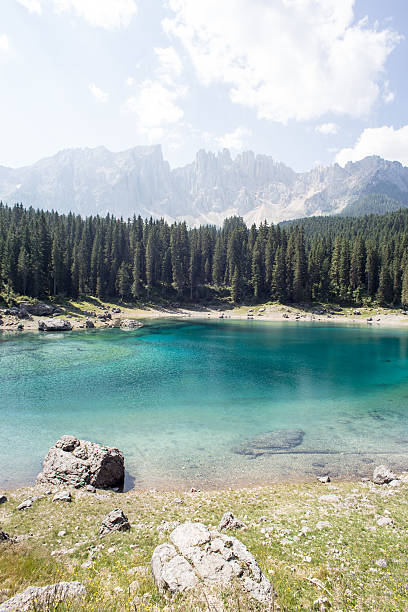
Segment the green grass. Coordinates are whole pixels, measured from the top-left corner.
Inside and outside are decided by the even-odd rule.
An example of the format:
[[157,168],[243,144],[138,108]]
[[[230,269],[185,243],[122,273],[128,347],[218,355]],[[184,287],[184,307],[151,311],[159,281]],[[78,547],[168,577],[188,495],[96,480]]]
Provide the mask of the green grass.
[[[168,533],[158,528],[163,521],[199,520],[215,528],[223,513],[231,509],[249,528],[236,534],[248,547],[274,585],[280,610],[313,610],[313,601],[326,596],[335,610],[368,610],[390,612],[408,610],[408,485],[399,488],[375,487],[368,483],[334,483],[335,489],[315,483],[299,485],[285,484],[261,488],[193,493],[132,491],[124,494],[103,491],[97,495],[75,491],[73,504],[53,503],[49,494],[37,500],[29,510],[17,511],[16,506],[29,492],[19,491],[9,495],[9,502],[0,507],[0,525],[12,536],[26,536],[22,542],[15,544],[0,544],[0,572],[2,588],[9,589],[9,596],[29,585],[41,585],[62,580],[81,580],[88,588],[88,598],[80,609],[97,610],[179,610],[208,609],[207,602],[191,594],[170,604],[158,594],[148,568],[154,547],[168,539]],[[98,538],[98,527],[106,513],[119,505],[133,524],[129,533],[114,533],[102,539]],[[260,609],[246,600],[238,601],[239,593],[235,592],[226,597],[231,609]],[[394,522],[392,527],[379,527],[376,521],[388,511]],[[319,500],[320,495],[334,493],[340,499],[334,504]],[[315,525],[321,520],[330,522],[331,528],[319,530]],[[380,559],[386,559],[386,568],[376,564]],[[176,497],[183,498],[183,505],[173,503]],[[302,526],[311,530],[301,536]]]

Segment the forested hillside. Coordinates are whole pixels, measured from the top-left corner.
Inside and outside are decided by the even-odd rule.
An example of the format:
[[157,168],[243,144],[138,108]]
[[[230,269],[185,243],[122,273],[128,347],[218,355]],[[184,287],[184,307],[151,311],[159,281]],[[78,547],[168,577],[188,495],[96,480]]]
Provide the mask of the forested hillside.
[[185,223],[169,224],[162,220],[144,220],[140,217],[125,221],[110,216],[82,218],[73,214],[64,215],[24,208],[21,204],[12,208],[0,204],[0,268],[1,290],[34,297],[60,296],[77,297],[83,295],[139,300],[173,299],[179,301],[212,299],[216,293],[229,294],[234,302],[275,300],[283,302],[328,301],[358,304],[375,300],[383,304],[408,305],[408,210],[356,218],[323,217],[303,220],[281,226],[264,224],[248,228],[240,217],[228,218],[220,230],[211,225],[189,230]]

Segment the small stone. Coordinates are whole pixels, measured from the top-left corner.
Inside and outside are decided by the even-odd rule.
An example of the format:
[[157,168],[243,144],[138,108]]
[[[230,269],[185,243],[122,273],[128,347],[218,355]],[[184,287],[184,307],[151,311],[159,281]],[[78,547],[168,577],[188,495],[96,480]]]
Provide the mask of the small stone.
[[66,535],[66,531],[64,530],[60,530],[62,531],[59,531],[57,535],[59,536],[57,537],[64,537]]
[[246,525],[241,521],[235,518],[232,512],[225,512],[219,524],[218,528],[219,530],[228,529],[247,529]]
[[54,502],[59,501],[68,502],[72,502],[72,498],[71,494],[68,490],[64,490],[64,491],[57,492],[54,496],[52,500]]
[[386,466],[380,465],[375,468],[373,474],[373,482],[380,485],[389,483],[394,480],[398,480],[397,476]]
[[111,547],[110,548],[109,547],[107,551],[110,555],[111,554],[115,552],[115,547]]
[[319,530],[328,529],[332,528],[332,526],[330,522],[326,521],[320,521],[316,524],[316,528]]
[[95,487],[91,485],[87,485],[85,488],[86,491],[91,493],[95,493],[96,492],[96,488]]
[[394,524],[393,520],[389,517],[384,516],[377,520],[377,525],[381,527],[386,526],[390,526],[394,525]]
[[8,500],[6,496],[4,495],[0,495],[0,505],[7,502]]
[[329,503],[335,503],[339,501],[339,499],[337,495],[333,494],[329,494],[327,495],[323,495],[319,497],[319,501]]
[[175,498],[173,501],[174,504],[178,505],[182,505],[184,503],[182,499],[178,498]]
[[33,503],[33,500],[31,499],[26,499],[28,500],[24,500],[17,508],[17,510],[23,510],[27,509],[31,507]]
[[402,481],[398,479],[397,479],[390,481],[389,484],[390,487],[400,487],[402,485]]
[[2,541],[6,541],[10,539],[10,536],[6,533],[0,530],[0,542]]
[[331,604],[329,600],[325,597],[319,597],[318,599],[313,602],[313,609],[319,610],[319,612],[324,612],[330,608]]
[[329,476],[330,475],[324,475],[326,476],[318,477],[318,481],[321,483],[325,484],[330,482],[331,480]]
[[121,509],[117,508],[109,513],[103,520],[99,532],[99,534],[101,537],[113,531],[128,531],[130,528],[130,524],[128,519]]

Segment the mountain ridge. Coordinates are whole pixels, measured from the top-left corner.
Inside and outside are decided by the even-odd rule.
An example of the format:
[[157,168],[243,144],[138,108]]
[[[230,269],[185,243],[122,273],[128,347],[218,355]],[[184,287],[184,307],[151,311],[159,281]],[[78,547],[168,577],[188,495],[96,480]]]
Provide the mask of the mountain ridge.
[[[194,161],[184,166],[172,169],[163,156],[160,145],[134,147],[118,153],[111,152],[104,145],[94,148],[64,149],[31,165],[15,169],[0,165],[0,199],[9,204],[21,201],[27,206],[67,213],[71,211],[85,216],[110,214],[126,217],[136,215],[166,218],[168,222],[184,220],[191,226],[208,223],[220,225],[227,216],[240,215],[249,224],[266,221],[275,222],[318,215],[349,214],[365,214],[370,212],[370,195],[384,195],[384,206],[408,207],[408,169],[399,162],[385,160],[377,156],[371,156],[357,162],[348,162],[344,168],[337,164],[325,167],[321,166],[306,172],[298,172],[266,155],[245,151],[233,158],[227,148],[215,153],[199,150]],[[382,203],[376,198],[375,213]]]

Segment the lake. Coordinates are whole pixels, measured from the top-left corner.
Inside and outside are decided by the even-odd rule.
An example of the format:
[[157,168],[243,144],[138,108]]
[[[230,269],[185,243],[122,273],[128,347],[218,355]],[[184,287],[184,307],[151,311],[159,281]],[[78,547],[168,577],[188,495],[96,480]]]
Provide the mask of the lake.
[[328,473],[340,479],[371,474],[374,465],[385,461],[399,469],[408,468],[408,331],[401,329],[303,323],[220,320],[178,320],[163,319],[148,321],[140,330],[124,331],[119,329],[79,331],[62,334],[0,332],[0,486],[8,488],[31,483],[41,468],[41,462],[48,449],[63,433],[121,448],[124,453],[129,486],[153,488],[218,487],[268,483],[280,480],[304,480]]

